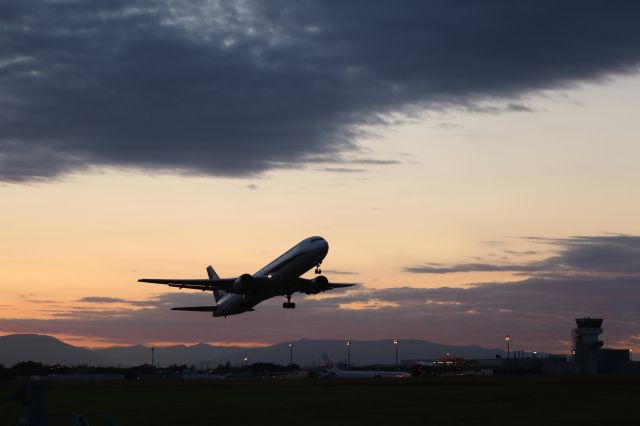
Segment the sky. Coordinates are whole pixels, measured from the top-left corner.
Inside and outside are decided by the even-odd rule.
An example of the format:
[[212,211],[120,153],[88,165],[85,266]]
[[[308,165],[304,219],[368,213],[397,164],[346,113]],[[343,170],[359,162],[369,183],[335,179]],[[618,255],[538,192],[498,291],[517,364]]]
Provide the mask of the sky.
[[[261,345],[303,338],[360,339],[418,338],[443,343],[502,347],[505,334],[512,335],[511,349],[568,353],[574,317],[605,317],[603,338],[607,346],[640,349],[640,197],[639,193],[640,75],[640,4],[628,1],[459,1],[297,1],[128,1],[20,1],[0,4],[0,334],[41,332],[81,346],[192,343]],[[360,283],[357,288],[295,298],[296,310],[282,310],[280,297],[260,304],[256,311],[222,320],[205,314],[169,311],[170,306],[211,303],[211,295],[137,283],[139,277],[202,278],[209,263],[225,278],[254,272],[299,241],[314,234],[327,238],[331,248],[322,268],[329,280]]]

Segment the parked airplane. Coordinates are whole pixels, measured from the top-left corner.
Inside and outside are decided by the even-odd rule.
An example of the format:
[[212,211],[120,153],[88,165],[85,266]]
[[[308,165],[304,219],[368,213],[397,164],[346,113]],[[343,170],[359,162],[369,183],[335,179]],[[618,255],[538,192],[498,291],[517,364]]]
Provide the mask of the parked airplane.
[[[329,247],[327,241],[321,237],[314,236],[302,241],[263,268],[253,274],[243,274],[236,278],[220,278],[211,266],[207,266],[208,279],[138,279],[139,282],[169,285],[173,287],[212,291],[216,305],[211,306],[177,307],[171,310],[212,312],[213,317],[217,317],[240,314],[249,311],[253,311],[255,306],[261,302],[275,296],[286,296],[287,302],[283,303],[283,309],[294,309],[296,304],[291,302],[292,293],[298,292],[309,294],[315,294],[336,288],[341,288],[356,285],[352,284],[330,283],[326,277],[321,274],[320,265],[327,254]],[[315,266],[317,277],[310,279],[299,277]]]
[[408,373],[399,371],[385,371],[363,370],[340,370],[336,367],[334,365],[326,354],[322,354],[322,357],[325,363],[325,367],[327,371],[327,377],[352,378],[404,378],[412,376]]

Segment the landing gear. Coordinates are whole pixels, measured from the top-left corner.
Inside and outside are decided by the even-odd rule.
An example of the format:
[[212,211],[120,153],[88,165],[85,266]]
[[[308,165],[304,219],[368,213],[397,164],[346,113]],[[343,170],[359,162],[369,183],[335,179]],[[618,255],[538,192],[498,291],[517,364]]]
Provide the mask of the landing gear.
[[287,294],[286,296],[287,298],[287,302],[283,303],[283,308],[286,309],[295,309],[295,303],[292,303],[291,300],[291,294]]
[[320,266],[322,262],[323,261],[319,261],[316,265],[316,269],[314,271],[315,274],[318,275],[322,273],[321,268],[320,270]]

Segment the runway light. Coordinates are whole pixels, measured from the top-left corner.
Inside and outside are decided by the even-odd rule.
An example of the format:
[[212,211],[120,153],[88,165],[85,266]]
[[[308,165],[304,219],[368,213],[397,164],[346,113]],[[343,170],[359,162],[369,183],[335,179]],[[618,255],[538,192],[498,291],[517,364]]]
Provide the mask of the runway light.
[[398,339],[394,339],[393,342],[395,350],[395,364],[397,370],[398,364],[398,345],[399,341]]
[[506,343],[507,355],[507,359],[510,359],[510,341],[511,339],[509,334],[507,334],[504,339]]
[[347,353],[347,366],[350,366],[350,351],[351,341],[349,340],[346,341]]
[[293,364],[293,348],[294,344],[293,343],[289,343],[288,345],[290,349],[290,368],[292,368]]

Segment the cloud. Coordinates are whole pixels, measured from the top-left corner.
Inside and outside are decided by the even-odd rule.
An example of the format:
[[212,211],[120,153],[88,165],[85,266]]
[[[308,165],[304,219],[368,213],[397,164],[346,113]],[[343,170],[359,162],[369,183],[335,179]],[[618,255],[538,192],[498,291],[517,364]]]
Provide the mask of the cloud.
[[518,250],[505,250],[505,253],[513,255],[520,256],[535,255],[540,253],[538,251],[530,250],[516,251]]
[[440,266],[433,264],[427,264],[419,266],[413,266],[404,268],[405,272],[420,273],[442,274],[465,272],[485,272],[508,271],[514,271],[531,272],[531,267],[527,265],[500,265],[485,263],[466,263],[464,264],[457,264],[449,266]]
[[532,108],[526,105],[522,104],[517,104],[513,103],[511,104],[510,104],[506,107],[508,111],[515,112],[532,112],[533,110]]
[[355,275],[359,274],[357,272],[349,271],[338,270],[328,269],[323,269],[324,273],[327,274],[346,275]]
[[333,168],[325,168],[321,170],[323,171],[337,173],[362,173],[367,171],[365,169],[345,168],[331,167]]
[[401,164],[401,162],[397,160],[386,160],[366,158],[360,158],[356,159],[352,159],[345,162],[347,162],[352,164],[371,165],[392,165]]
[[127,303],[126,299],[110,297],[91,296],[87,296],[89,297],[84,297],[78,300],[78,302],[89,303],[107,304],[118,303]]
[[478,102],[509,98],[507,110],[528,111],[518,99],[535,90],[569,86],[578,81],[601,79],[613,73],[635,73],[640,57],[640,4],[629,2],[566,1],[553,3],[500,1],[490,2],[405,1],[401,6],[391,1],[247,1],[242,3],[215,1],[123,0],[82,2],[25,0],[0,4],[0,181],[11,182],[46,180],[91,167],[110,166],[216,176],[251,176],[274,168],[303,166],[320,153],[333,158],[361,152],[355,141],[363,126],[389,125],[415,115],[416,110],[460,106],[471,108]]
[[[490,272],[499,271],[516,272],[528,275],[593,275],[597,276],[606,275],[628,276],[640,274],[640,237],[628,235],[609,235],[607,236],[579,236],[563,239],[534,239],[536,241],[557,246],[560,251],[558,255],[542,260],[518,264],[464,263],[449,265],[430,263],[405,268],[406,272],[419,273],[442,274],[465,272]],[[536,252],[517,252],[515,254],[532,254]]]
[[36,304],[52,304],[59,303],[55,300],[41,299],[35,297],[34,298],[35,294],[31,293],[28,294],[22,294],[21,293],[20,298],[25,302]]

